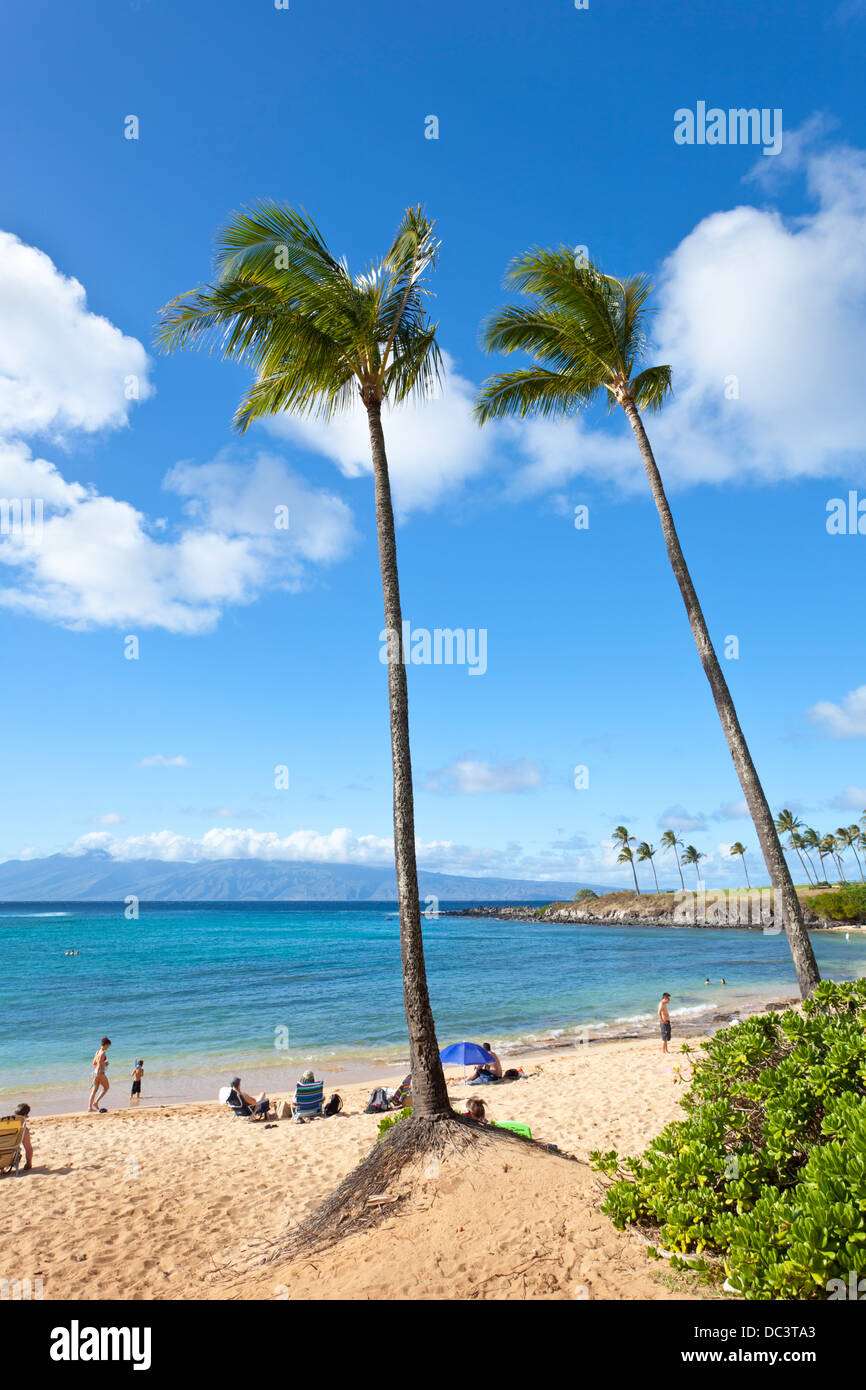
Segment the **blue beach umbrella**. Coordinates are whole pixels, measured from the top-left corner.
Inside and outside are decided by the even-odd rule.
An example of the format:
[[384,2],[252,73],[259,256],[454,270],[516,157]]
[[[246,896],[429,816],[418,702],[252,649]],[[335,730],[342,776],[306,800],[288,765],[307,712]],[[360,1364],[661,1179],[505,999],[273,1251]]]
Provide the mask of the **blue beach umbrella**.
[[443,1063],[450,1064],[461,1064],[464,1068],[464,1074],[467,1065],[472,1064],[478,1065],[495,1062],[493,1055],[478,1044],[470,1042],[461,1042],[449,1045],[440,1051],[440,1058]]

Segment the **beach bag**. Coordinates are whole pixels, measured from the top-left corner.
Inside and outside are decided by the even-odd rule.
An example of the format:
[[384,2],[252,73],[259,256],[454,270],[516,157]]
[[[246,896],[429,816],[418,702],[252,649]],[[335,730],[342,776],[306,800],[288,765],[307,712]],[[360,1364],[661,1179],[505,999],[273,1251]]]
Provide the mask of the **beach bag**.
[[389,1109],[389,1105],[386,1092],[384,1088],[375,1088],[371,1094],[365,1112],[366,1114],[384,1112]]
[[329,1117],[337,1114],[343,1109],[343,1102],[341,1096],[337,1093],[333,1093],[323,1108],[324,1116]]
[[520,1073],[517,1069],[511,1068],[504,1072],[503,1079],[510,1080],[519,1079]]

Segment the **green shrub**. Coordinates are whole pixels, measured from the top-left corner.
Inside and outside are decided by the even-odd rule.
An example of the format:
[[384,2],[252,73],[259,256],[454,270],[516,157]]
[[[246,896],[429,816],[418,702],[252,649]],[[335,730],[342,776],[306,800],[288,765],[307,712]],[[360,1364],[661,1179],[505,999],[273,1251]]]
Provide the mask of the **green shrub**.
[[808,904],[818,916],[838,920],[845,920],[866,922],[866,883],[844,885],[838,890],[817,895],[809,900]]
[[413,1107],[410,1104],[398,1112],[391,1114],[387,1114],[380,1120],[378,1125],[377,1140],[381,1140],[388,1131],[401,1121],[409,1117],[413,1112]]
[[573,903],[578,903],[597,899],[598,895],[595,891],[588,887],[585,887],[578,890],[573,899]]
[[667,1126],[640,1158],[620,1161],[616,1152],[591,1154],[593,1167],[619,1179],[609,1189],[602,1207],[620,1229],[630,1222],[657,1228],[659,1243],[668,1250],[720,1256],[731,1285],[750,1300],[828,1298],[828,1280],[866,1274],[866,979],[851,983],[822,982],[800,1012],[756,1016],[715,1035],[695,1065],[692,1089],[681,1101],[688,1117]]

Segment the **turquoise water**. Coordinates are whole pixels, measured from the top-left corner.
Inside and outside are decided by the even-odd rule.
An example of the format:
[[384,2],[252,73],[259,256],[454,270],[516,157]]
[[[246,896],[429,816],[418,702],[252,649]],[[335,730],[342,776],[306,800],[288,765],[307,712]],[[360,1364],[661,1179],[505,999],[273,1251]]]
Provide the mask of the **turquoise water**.
[[[137,1054],[145,1058],[145,1100],[151,1103],[210,1097],[236,1070],[252,1085],[290,1088],[302,1064],[316,1065],[334,1079],[403,1067],[407,1049],[402,1004],[398,924],[391,904],[297,904],[142,905],[140,919],[128,922],[117,904],[0,904],[0,1101],[29,1100],[40,1113],[85,1106],[93,1053],[103,1033],[112,1038],[109,1106],[127,1101],[129,1071]],[[796,982],[785,938],[756,931],[547,925],[441,916],[424,924],[429,981],[440,1041],[489,1040],[505,1051],[581,1036],[620,1036],[654,1027],[656,1004],[663,989],[671,991],[675,1033],[720,1011],[795,995]],[[813,939],[822,973],[840,979],[866,975],[866,937],[818,933]]]

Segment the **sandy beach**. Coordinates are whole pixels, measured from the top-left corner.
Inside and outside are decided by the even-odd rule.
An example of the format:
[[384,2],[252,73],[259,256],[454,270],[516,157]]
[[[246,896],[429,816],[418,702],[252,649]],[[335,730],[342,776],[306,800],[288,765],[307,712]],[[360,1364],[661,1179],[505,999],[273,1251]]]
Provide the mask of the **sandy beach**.
[[604,1182],[588,1168],[588,1153],[597,1148],[637,1154],[679,1112],[681,1055],[677,1041],[666,1058],[655,1039],[601,1044],[520,1058],[527,1079],[498,1086],[465,1087],[459,1072],[449,1069],[452,1100],[481,1096],[493,1120],[526,1122],[537,1140],[558,1146],[559,1154],[541,1155],[521,1143],[482,1145],[472,1161],[444,1158],[435,1172],[420,1176],[402,1210],[374,1230],[353,1234],[314,1260],[251,1267],[250,1256],[267,1251],[283,1231],[310,1212],[364,1156],[375,1140],[379,1117],[363,1113],[371,1085],[338,1085],[346,1106],[342,1115],[302,1125],[284,1120],[271,1127],[237,1120],[216,1103],[33,1119],[34,1171],[0,1180],[2,1278],[40,1280],[43,1299],[571,1298],[656,1299],[697,1297],[693,1282],[650,1257],[640,1235],[619,1233],[598,1210]]

